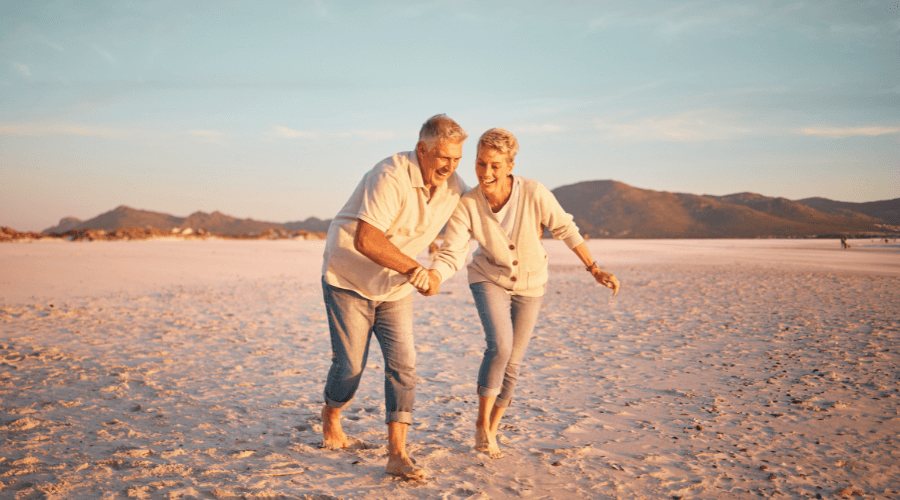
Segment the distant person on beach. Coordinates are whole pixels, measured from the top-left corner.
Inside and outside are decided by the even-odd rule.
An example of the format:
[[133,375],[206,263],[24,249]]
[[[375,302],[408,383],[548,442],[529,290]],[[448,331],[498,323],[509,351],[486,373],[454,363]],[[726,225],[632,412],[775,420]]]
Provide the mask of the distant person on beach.
[[372,333],[378,339],[385,363],[385,398],[389,453],[385,472],[408,479],[422,479],[426,475],[413,464],[406,451],[407,427],[411,423],[417,377],[415,367],[416,356],[412,325],[412,293],[415,289],[426,296],[438,293],[440,281],[437,273],[426,271],[414,258],[433,242],[468,188],[455,172],[467,134],[455,121],[445,115],[435,115],[423,124],[415,150],[396,154],[380,162],[365,175],[329,227],[324,255],[322,284],[332,343],[332,361],[324,391],[325,404],[321,412],[325,449],[348,448],[352,443],[341,427],[341,411],[350,404],[358,388],[366,362]]
[[522,360],[536,322],[548,276],[548,260],[540,239],[546,226],[555,238],[561,240],[579,257],[596,281],[617,293],[620,285],[614,276],[601,270],[593,259],[571,215],[566,213],[550,191],[540,183],[511,174],[518,149],[517,139],[505,129],[493,128],[479,138],[475,171],[480,186],[464,195],[448,223],[443,243],[430,269],[445,280],[464,265],[471,234],[479,243],[468,266],[468,280],[483,327],[487,346],[477,378],[479,402],[475,434],[475,449],[488,452],[491,458],[501,458],[497,437],[500,420],[511,402]]

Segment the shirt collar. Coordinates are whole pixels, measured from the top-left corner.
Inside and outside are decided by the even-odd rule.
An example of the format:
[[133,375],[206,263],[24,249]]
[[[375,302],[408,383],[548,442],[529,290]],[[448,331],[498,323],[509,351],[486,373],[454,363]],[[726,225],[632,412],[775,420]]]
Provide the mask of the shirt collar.
[[416,151],[415,150],[408,153],[409,167],[409,174],[412,188],[425,188],[423,177],[422,178],[421,166],[419,165]]

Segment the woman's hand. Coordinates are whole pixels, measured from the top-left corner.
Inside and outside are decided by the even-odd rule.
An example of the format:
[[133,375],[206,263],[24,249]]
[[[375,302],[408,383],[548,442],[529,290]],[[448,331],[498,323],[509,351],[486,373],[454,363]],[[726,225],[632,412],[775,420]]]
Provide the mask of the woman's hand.
[[429,272],[421,266],[416,268],[409,274],[407,276],[408,281],[421,293],[426,293],[429,289],[430,285]]
[[595,280],[602,285],[612,289],[615,296],[617,294],[620,284],[616,277],[609,273],[603,271],[597,266],[595,265],[590,268],[590,271]]

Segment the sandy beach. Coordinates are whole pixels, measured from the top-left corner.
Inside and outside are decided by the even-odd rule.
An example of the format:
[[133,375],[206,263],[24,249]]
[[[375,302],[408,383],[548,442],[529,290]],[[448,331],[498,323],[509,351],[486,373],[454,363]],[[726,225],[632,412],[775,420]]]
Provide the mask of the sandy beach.
[[507,457],[495,460],[472,448],[477,403],[475,380],[485,341],[463,270],[447,282],[434,298],[416,297],[415,318],[419,384],[408,449],[430,477],[424,482],[406,482],[383,474],[387,453],[380,350],[374,344],[358,397],[345,413],[345,431],[363,444],[343,452],[320,449],[322,390],[331,356],[319,278],[324,241],[153,240],[140,242],[36,242],[0,244],[0,498],[5,499],[566,499],[900,498],[900,243],[860,240],[844,251],[837,240],[590,240],[591,253],[623,282],[618,297],[594,282],[574,255],[557,241],[545,241],[552,269],[547,293],[514,400],[501,426],[500,445]]

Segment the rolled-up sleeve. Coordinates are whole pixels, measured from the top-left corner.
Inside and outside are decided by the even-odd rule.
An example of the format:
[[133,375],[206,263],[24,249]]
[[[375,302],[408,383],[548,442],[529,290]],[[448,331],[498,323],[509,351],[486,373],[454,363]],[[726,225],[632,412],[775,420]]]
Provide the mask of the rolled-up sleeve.
[[357,218],[384,232],[388,230],[396,219],[401,210],[403,205],[404,191],[396,177],[382,173],[374,173],[367,176],[362,201]]

